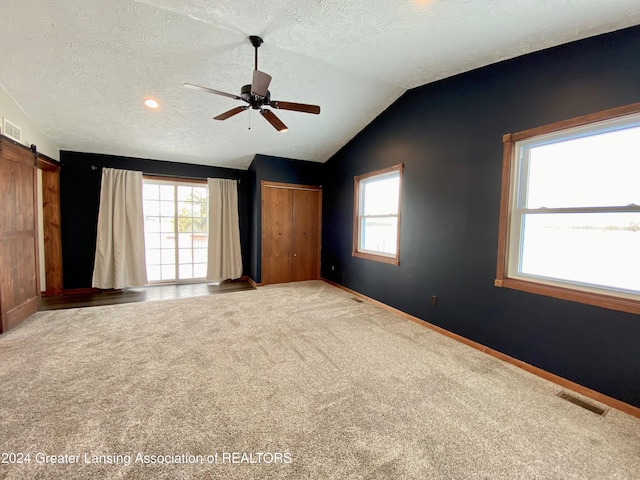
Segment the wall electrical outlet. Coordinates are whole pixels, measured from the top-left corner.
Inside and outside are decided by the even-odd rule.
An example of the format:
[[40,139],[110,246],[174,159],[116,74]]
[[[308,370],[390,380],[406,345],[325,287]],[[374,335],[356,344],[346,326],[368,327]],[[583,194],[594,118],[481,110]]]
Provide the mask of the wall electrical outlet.
[[438,299],[436,295],[431,295],[430,300],[430,304],[435,307],[437,304]]

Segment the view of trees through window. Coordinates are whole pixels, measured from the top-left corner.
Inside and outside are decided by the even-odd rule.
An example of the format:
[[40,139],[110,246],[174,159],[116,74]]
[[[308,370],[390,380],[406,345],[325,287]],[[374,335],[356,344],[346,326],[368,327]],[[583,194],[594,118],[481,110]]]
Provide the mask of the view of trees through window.
[[206,278],[208,231],[208,190],[206,186],[198,183],[155,181],[145,180],[143,187],[147,275],[149,282],[169,282]]

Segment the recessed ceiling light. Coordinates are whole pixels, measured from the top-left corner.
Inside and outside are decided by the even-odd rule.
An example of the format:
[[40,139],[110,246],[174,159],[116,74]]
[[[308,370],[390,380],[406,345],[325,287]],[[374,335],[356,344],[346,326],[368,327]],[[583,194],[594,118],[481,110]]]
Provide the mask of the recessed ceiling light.
[[151,109],[156,109],[159,107],[159,103],[154,99],[152,98],[148,98],[144,100],[144,105]]

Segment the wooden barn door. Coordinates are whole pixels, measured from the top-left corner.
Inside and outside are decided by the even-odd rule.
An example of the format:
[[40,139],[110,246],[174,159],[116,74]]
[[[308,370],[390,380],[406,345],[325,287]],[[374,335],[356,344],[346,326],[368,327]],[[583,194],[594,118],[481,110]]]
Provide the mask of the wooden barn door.
[[319,279],[321,202],[321,187],[262,182],[262,283],[267,284]]
[[40,296],[36,204],[36,192],[37,182],[35,156],[33,152],[6,139],[0,139],[0,197],[2,201],[0,212],[0,332],[4,332],[13,327],[34,313],[39,306]]

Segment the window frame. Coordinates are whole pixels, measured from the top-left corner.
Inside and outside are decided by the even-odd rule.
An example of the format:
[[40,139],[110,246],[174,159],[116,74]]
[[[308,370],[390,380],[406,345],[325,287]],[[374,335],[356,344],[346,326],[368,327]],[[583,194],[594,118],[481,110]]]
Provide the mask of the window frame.
[[[396,165],[364,174],[360,175],[354,177],[354,204],[352,256],[395,265],[399,265],[400,251],[400,232],[401,226],[402,196],[403,170],[404,164],[402,163]],[[387,175],[396,171],[398,172],[399,186],[398,201],[396,253],[393,255],[362,250],[360,250],[361,221],[363,216],[360,210],[360,187],[362,181],[369,180],[375,177]]]
[[570,285],[560,281],[556,282],[525,279],[521,277],[515,278],[509,275],[509,252],[515,242],[510,242],[512,214],[516,207],[514,183],[516,179],[518,165],[517,158],[518,151],[517,144],[538,137],[556,134],[561,135],[563,131],[567,131],[567,137],[571,135],[570,130],[616,119],[640,113],[640,102],[602,111],[503,136],[503,157],[497,264],[494,285],[500,288],[509,288],[527,292],[629,313],[640,314],[640,300],[628,296],[593,291],[587,287],[582,288],[577,285]]

